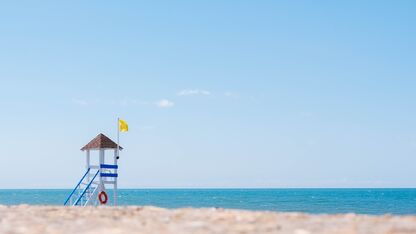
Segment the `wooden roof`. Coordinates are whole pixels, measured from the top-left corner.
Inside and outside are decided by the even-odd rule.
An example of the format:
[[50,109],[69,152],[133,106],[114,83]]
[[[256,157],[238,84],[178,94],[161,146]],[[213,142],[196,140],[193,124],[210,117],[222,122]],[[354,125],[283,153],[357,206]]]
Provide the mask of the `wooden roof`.
[[[103,134],[101,133],[100,133],[92,140],[86,145],[80,149],[83,151],[90,149],[115,149],[117,148],[117,144],[109,138]],[[121,150],[123,149],[120,145],[119,148]]]

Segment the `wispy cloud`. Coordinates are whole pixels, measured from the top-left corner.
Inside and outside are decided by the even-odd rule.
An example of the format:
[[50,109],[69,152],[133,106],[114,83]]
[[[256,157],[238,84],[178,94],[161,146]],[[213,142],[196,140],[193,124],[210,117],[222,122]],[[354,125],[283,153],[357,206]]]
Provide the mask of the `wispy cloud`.
[[77,105],[82,106],[88,106],[89,104],[89,102],[85,100],[76,98],[73,98],[72,101],[74,103]]
[[157,102],[156,101],[156,105],[160,108],[170,108],[174,106],[175,104],[175,103],[171,101],[166,99],[163,99],[161,100]]
[[224,96],[232,98],[238,98],[241,96],[237,93],[228,91],[224,93]]
[[206,95],[211,95],[211,92],[206,90],[194,89],[184,89],[186,90],[182,90],[176,94],[179,96],[188,96],[203,95],[208,96]]

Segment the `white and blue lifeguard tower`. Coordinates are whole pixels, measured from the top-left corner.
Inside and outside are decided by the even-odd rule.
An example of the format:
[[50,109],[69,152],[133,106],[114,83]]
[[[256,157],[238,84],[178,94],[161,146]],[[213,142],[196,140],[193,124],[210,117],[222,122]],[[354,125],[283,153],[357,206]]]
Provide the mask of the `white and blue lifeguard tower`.
[[[88,143],[88,144],[81,148],[81,150],[86,152],[86,172],[72,191],[64,203],[65,206],[85,206],[89,205],[93,206],[110,204],[111,205],[117,205],[117,182],[118,174],[117,172],[118,168],[117,161],[119,157],[119,151],[123,149],[108,137],[101,133]],[[113,197],[111,200],[107,192],[108,189],[112,189]],[[113,151],[111,156],[107,158],[105,153],[109,151]],[[91,155],[96,152],[98,152],[98,155]],[[91,163],[95,161],[97,163]],[[93,156],[98,157],[98,159]]]

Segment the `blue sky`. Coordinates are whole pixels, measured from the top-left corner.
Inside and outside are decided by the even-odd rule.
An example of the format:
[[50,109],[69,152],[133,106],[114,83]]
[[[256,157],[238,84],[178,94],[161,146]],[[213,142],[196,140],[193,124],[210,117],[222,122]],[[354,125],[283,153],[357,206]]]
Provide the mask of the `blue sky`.
[[78,149],[101,132],[114,139],[116,135],[116,119],[119,115],[130,124],[130,132],[121,135],[121,143],[125,148],[120,161],[120,186],[126,188],[186,187],[414,187],[416,183],[416,18],[414,1],[209,1],[125,1],[121,2],[85,1],[58,2],[11,1],[0,3],[0,100],[1,153],[0,188],[72,188],[84,171],[85,155]]

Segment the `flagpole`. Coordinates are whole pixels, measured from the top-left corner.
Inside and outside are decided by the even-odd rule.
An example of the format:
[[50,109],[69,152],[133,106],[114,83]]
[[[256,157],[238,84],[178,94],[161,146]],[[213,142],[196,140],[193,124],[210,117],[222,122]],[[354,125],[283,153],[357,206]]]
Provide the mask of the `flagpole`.
[[119,157],[119,135],[120,129],[119,124],[120,118],[117,118],[117,157]]

